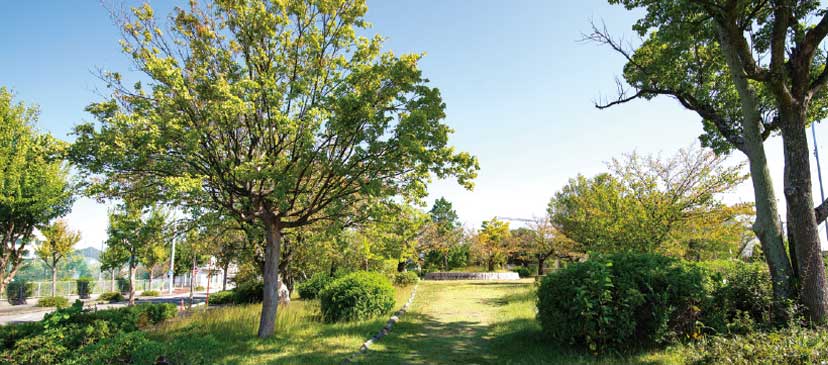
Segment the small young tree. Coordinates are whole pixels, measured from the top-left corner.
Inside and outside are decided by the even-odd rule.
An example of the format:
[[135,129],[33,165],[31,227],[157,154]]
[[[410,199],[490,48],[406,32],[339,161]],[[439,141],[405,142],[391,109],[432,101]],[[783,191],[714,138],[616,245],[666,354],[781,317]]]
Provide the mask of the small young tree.
[[498,220],[495,218],[483,222],[481,226],[481,230],[477,233],[473,241],[473,248],[476,254],[485,264],[488,271],[493,271],[498,267],[504,264],[507,258],[514,250],[513,240],[511,238],[508,222]]
[[22,263],[34,229],[64,215],[70,211],[73,200],[68,181],[68,169],[62,162],[61,155],[65,145],[46,134],[39,134],[34,127],[38,113],[37,108],[14,102],[12,92],[0,86],[0,292],[4,292],[6,285],[13,280]]
[[69,230],[65,221],[61,219],[56,221],[50,225],[45,227],[41,231],[46,239],[35,251],[36,254],[51,271],[51,281],[52,279],[51,292],[52,297],[56,295],[56,288],[58,265],[62,263],[65,258],[73,252],[73,247],[81,238],[80,232]]
[[141,257],[146,255],[146,251],[153,248],[154,244],[162,240],[167,217],[163,211],[156,207],[151,208],[146,214],[142,209],[126,202],[116,210],[110,213],[106,254],[109,267],[118,267],[124,264],[128,264],[129,288],[129,305],[133,305],[135,300],[135,272]]
[[521,249],[536,260],[538,265],[537,274],[543,276],[546,260],[552,256],[557,260],[568,256],[572,253],[577,250],[577,244],[572,240],[559,232],[551,223],[551,217],[547,216],[533,218],[526,226],[531,232],[529,239],[522,242],[524,245]]

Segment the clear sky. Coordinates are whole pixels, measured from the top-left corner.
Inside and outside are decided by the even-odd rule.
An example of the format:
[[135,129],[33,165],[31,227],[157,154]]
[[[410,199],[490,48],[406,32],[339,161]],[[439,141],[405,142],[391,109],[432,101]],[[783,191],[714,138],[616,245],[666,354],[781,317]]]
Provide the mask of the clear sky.
[[[465,191],[450,180],[432,183],[430,201],[441,195],[452,201],[462,220],[471,226],[494,216],[529,217],[542,214],[551,195],[578,173],[591,175],[605,170],[605,161],[631,151],[669,154],[694,142],[701,131],[697,115],[683,110],[675,101],[661,97],[649,102],[641,101],[603,111],[593,108],[594,99],[615,93],[614,77],[620,73],[624,61],[606,48],[577,41],[590,29],[590,20],[605,21],[611,32],[636,40],[630,29],[638,14],[599,0],[557,1],[432,0],[428,1],[369,0],[368,20],[374,25],[367,33],[387,36],[386,48],[396,53],[425,52],[421,67],[434,86],[440,87],[447,106],[447,123],[455,129],[452,141],[458,148],[478,156],[481,168],[474,192]],[[71,126],[91,118],[82,108],[99,98],[104,86],[93,76],[96,69],[129,71],[128,59],[120,53],[117,30],[104,7],[97,0],[75,1],[0,1],[0,84],[14,89],[19,100],[41,105],[40,127],[70,141]],[[71,226],[82,231],[81,246],[100,246],[106,235],[106,206],[87,199],[79,199],[68,219]],[[784,216],[784,202],[781,198],[782,176],[782,153],[779,139],[767,143],[770,163]],[[752,189],[746,184],[726,199],[733,201],[752,201]],[[166,14],[174,1],[150,1],[158,14]],[[818,125],[818,136],[828,156],[828,128]]]

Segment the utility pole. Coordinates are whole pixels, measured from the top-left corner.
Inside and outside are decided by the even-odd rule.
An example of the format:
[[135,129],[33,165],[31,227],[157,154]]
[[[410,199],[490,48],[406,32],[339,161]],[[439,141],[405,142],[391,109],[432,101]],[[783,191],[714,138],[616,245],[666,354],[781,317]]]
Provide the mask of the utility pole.
[[174,272],[175,252],[176,240],[176,236],[175,231],[173,234],[170,261],[170,267],[168,272],[169,282],[169,294],[173,294],[174,290]]
[[[819,157],[816,137],[815,128],[815,122],[812,122],[811,125],[812,134],[814,146],[814,153],[817,165],[818,178],[819,182],[821,198],[821,201],[825,202],[825,198],[821,173],[821,169]],[[828,221],[826,221],[826,236],[828,239]]]

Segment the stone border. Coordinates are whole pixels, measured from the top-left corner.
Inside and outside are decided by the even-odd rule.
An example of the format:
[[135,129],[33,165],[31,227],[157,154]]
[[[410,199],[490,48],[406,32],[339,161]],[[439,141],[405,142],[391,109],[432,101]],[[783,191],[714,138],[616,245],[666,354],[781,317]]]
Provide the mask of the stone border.
[[520,278],[518,272],[432,272],[425,275],[425,280],[519,280]]
[[367,352],[371,345],[389,333],[394,325],[398,322],[400,317],[405,314],[408,308],[414,300],[419,283],[414,286],[414,287],[408,301],[403,305],[401,309],[397,311],[392,315],[383,328],[372,337],[364,342],[360,347],[358,351],[350,355],[343,360],[340,364],[349,364],[353,362],[356,357]]

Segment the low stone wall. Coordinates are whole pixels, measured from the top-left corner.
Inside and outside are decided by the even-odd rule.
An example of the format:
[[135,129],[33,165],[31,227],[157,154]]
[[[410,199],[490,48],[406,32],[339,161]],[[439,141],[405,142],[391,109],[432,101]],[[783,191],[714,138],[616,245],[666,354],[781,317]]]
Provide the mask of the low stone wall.
[[426,274],[424,279],[429,280],[519,280],[519,275],[515,272],[434,272]]

